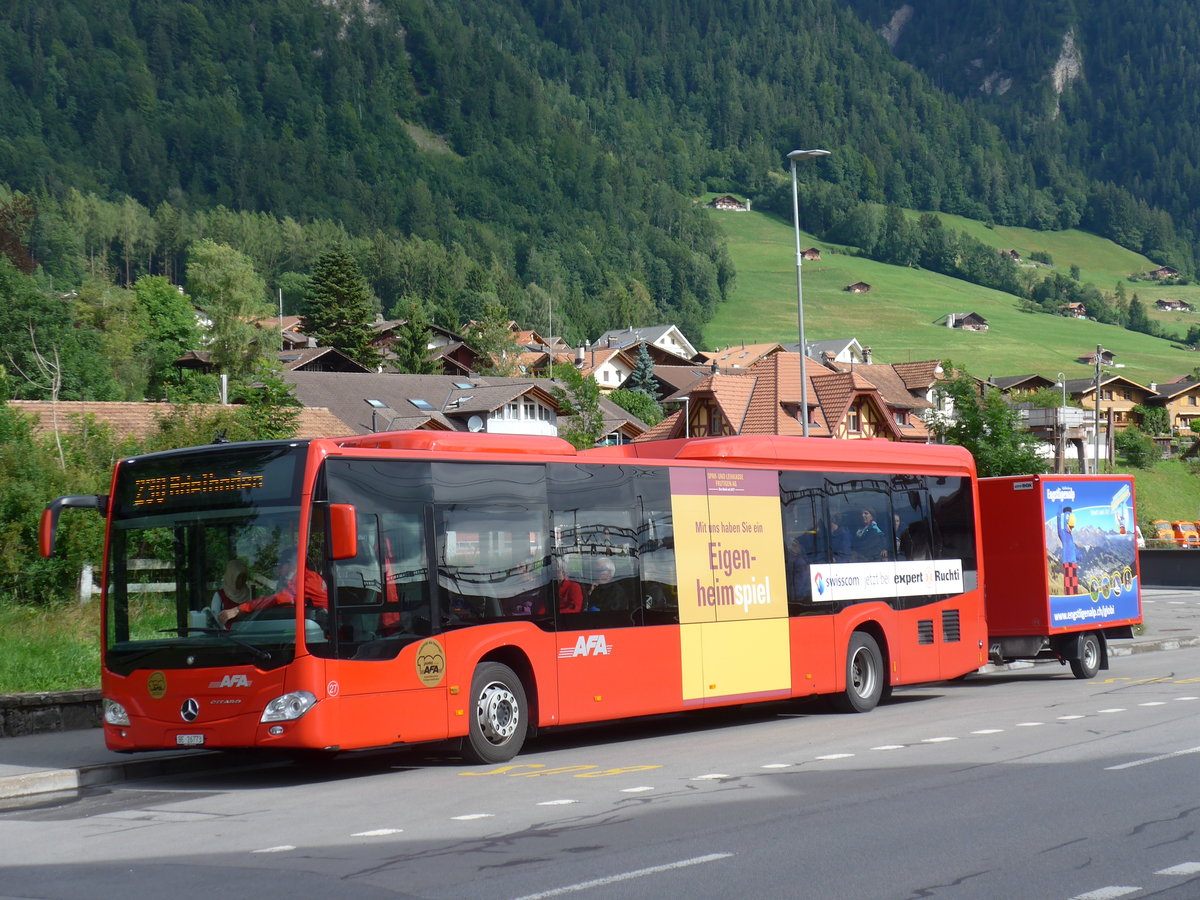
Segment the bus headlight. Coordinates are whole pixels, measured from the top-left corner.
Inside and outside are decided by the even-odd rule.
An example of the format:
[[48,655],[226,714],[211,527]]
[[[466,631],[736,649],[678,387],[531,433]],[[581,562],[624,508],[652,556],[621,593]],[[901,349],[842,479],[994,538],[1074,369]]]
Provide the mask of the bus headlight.
[[296,691],[277,697],[268,703],[260,719],[260,723],[297,720],[317,703],[315,695],[307,691]]
[[106,724],[117,726],[130,726],[130,720],[127,711],[121,704],[104,697],[103,704],[103,719]]

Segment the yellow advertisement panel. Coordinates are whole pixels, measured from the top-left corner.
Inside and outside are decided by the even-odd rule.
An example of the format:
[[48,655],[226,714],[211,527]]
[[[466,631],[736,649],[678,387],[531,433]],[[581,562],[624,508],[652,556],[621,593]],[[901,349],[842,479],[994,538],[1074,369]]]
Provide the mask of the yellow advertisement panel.
[[790,656],[788,639],[785,570],[777,472],[769,471],[710,469],[672,469],[671,476],[678,581],[684,700],[768,695],[790,691]]

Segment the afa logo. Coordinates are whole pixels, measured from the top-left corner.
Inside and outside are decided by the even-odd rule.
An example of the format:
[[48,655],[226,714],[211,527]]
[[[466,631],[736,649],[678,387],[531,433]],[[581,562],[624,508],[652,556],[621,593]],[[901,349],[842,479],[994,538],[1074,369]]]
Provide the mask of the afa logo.
[[612,651],[612,646],[608,644],[604,634],[598,635],[581,635],[574,646],[559,648],[558,658],[569,658],[593,656],[608,656]]
[[814,574],[813,583],[815,590],[818,596],[823,596],[826,590],[826,583],[823,575],[819,572]]
[[233,675],[227,674],[219,681],[214,681],[209,684],[209,689],[240,688],[250,687],[252,683],[246,675],[240,674]]
[[446,666],[444,649],[440,643],[433,639],[426,639],[419,647],[416,654],[416,670],[418,678],[425,686],[432,687],[440,684],[445,674]]

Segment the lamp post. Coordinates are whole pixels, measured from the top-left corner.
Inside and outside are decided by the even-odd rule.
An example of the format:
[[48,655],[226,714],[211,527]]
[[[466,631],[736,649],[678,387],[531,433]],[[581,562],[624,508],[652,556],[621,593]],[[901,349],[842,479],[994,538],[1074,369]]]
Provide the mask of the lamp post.
[[1100,413],[1102,358],[1103,352],[1102,345],[1097,345],[1095,360],[1095,414],[1094,445],[1094,474],[1098,474],[1100,469],[1099,455],[1100,439]]
[[1065,473],[1066,439],[1067,426],[1066,422],[1067,398],[1064,372],[1059,372],[1057,376],[1058,380],[1056,386],[1060,387],[1062,394],[1062,403],[1057,417],[1058,433],[1058,441],[1056,467],[1056,472]]
[[796,247],[797,303],[800,366],[802,435],[809,436],[809,418],[807,404],[806,361],[807,356],[804,323],[801,267],[802,261],[798,207],[798,193],[796,167],[797,161],[813,159],[829,155],[830,151],[819,149],[813,150],[794,150],[787,154],[790,164],[792,184],[794,224]]

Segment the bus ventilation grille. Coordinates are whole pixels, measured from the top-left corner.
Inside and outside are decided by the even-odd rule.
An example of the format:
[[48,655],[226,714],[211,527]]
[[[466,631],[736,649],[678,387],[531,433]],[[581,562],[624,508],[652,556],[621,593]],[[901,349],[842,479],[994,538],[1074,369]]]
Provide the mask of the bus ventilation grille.
[[934,625],[932,620],[919,620],[917,624],[918,626],[918,644],[934,644]]
[[942,620],[943,642],[959,642],[961,639],[960,622],[960,614],[958,609],[942,610]]

